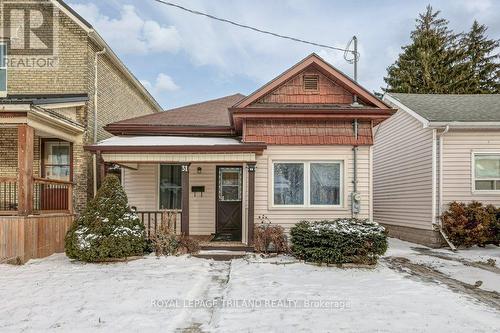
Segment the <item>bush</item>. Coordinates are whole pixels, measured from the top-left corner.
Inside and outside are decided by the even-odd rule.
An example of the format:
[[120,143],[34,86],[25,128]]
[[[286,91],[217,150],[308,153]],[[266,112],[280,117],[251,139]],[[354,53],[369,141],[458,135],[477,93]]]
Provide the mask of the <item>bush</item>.
[[485,244],[492,243],[498,244],[500,240],[500,210],[491,205],[485,206],[480,202],[474,201],[468,204],[457,202],[450,203],[448,209],[442,214],[441,218],[443,230],[453,244],[457,246],[462,246],[469,247],[475,245],[484,246]]
[[144,254],[146,246],[144,226],[137,215],[133,213],[128,205],[127,197],[117,177],[113,175],[108,175],[93,199],[89,202],[82,216],[78,218],[67,233],[65,241],[65,248],[67,256],[71,258],[89,262],[97,262],[112,258],[122,258]]
[[289,251],[288,244],[283,227],[279,225],[272,225],[269,223],[261,223],[263,224],[256,225],[254,231],[254,247],[256,252],[261,253],[275,252],[279,254],[280,253],[288,253]]
[[174,230],[169,227],[167,222],[163,221],[155,234],[152,238],[152,243],[154,252],[157,256],[166,255],[175,255],[180,254],[195,253],[199,252],[200,248],[199,242],[194,239],[184,235],[176,235]]
[[312,222],[306,221],[302,221],[295,225],[291,230],[292,253],[297,257],[306,261],[319,263],[334,264],[352,263],[363,264],[373,264],[377,262],[378,256],[382,255],[386,252],[388,244],[384,228],[378,224],[370,221],[351,218],[352,219],[341,219],[318,221]]

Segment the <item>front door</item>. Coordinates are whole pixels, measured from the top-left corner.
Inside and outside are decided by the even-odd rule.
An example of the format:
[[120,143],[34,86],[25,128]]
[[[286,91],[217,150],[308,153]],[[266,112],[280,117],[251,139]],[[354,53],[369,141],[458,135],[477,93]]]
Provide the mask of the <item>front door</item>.
[[242,237],[242,167],[219,166],[217,169],[217,188],[216,211],[216,217],[217,221],[216,226],[216,239],[223,240],[241,241]]

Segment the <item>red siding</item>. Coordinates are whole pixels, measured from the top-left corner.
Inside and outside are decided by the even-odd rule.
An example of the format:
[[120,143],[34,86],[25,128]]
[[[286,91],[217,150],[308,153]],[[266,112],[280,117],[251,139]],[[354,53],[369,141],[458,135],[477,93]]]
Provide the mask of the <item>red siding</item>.
[[247,120],[244,132],[244,142],[264,142],[268,144],[305,145],[329,145],[334,144],[357,145],[369,145],[373,144],[371,125],[369,122],[360,122],[358,128],[358,140],[355,139],[353,125],[351,121],[294,120]]
[[[313,68],[308,68],[292,78],[254,103],[253,106],[257,106],[260,104],[341,104],[351,104],[353,100],[352,94],[332,80],[328,78],[319,71]],[[308,91],[303,89],[303,75],[319,75],[319,87],[318,91]]]

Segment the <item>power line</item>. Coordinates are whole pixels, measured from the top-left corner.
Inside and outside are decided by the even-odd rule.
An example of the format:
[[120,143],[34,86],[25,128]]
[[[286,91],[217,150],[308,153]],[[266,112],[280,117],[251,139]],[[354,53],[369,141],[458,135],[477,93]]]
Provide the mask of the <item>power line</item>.
[[[355,52],[347,48],[346,49],[335,47],[329,45],[317,43],[289,36],[283,35],[243,24],[230,20],[218,17],[205,13],[199,11],[186,8],[177,4],[162,0],[152,0],[159,3],[180,9],[187,12],[197,15],[204,16],[215,20],[233,25],[242,28],[248,29],[257,32],[265,34],[284,39],[290,40],[301,43],[338,51],[341,51],[345,53],[353,53]],[[351,44],[349,42],[348,46]]]

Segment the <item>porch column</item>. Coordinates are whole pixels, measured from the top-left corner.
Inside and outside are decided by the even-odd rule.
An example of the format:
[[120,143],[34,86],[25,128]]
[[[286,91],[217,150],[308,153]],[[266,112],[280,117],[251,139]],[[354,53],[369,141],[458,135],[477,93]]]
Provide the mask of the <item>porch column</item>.
[[17,125],[18,135],[18,215],[28,215],[32,213],[33,209],[33,164],[34,154],[33,150],[34,140],[34,129],[26,124]]
[[253,246],[254,240],[254,213],[255,203],[254,205],[255,199],[255,177],[256,163],[247,163],[248,177],[248,214],[247,218],[248,232],[248,244]]
[[[96,178],[97,190],[99,189],[105,177],[105,165],[104,161],[102,157],[101,151],[96,151],[96,174],[97,172]],[[97,193],[94,193],[94,197],[95,195]]]
[[182,207],[181,218],[181,233],[187,236],[189,235],[189,198],[190,194],[189,183],[189,162],[181,165],[181,178],[182,198],[182,202],[181,209]]

